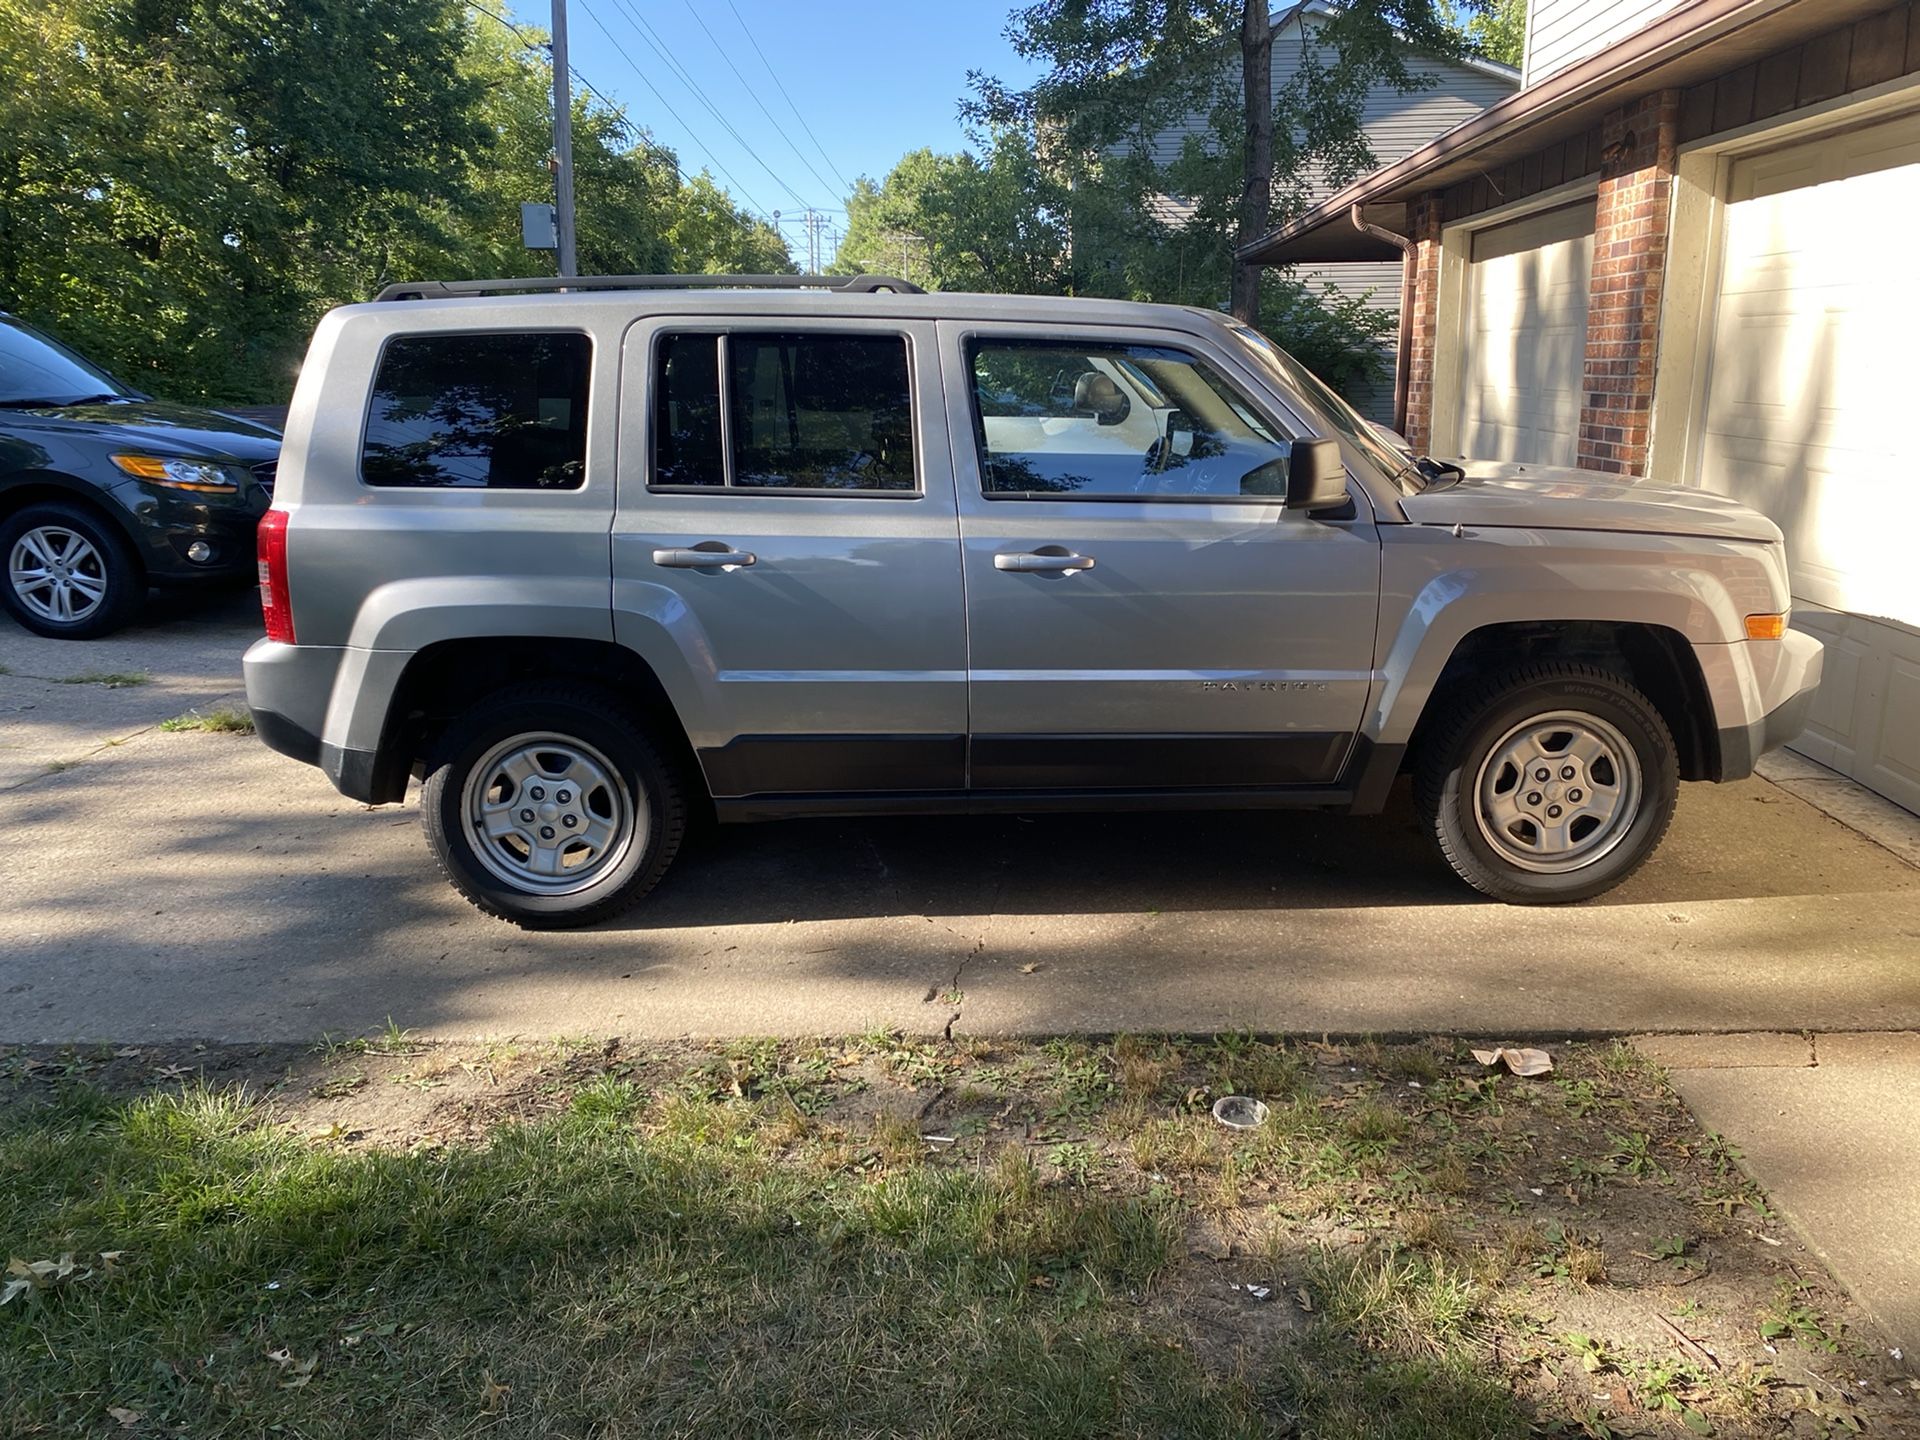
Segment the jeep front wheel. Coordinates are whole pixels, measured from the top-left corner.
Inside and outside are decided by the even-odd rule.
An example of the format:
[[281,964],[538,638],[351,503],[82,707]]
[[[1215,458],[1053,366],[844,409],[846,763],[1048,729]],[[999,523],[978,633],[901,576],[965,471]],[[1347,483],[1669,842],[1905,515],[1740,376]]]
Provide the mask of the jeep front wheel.
[[424,788],[421,819],[434,854],[452,884],[477,908],[529,928],[560,928],[590,924],[625,911],[652,889],[678,850],[684,827],[684,804],[673,773],[635,720],[610,700],[585,687],[535,685],[511,688],[487,699],[450,728],[437,749]]
[[1415,796],[1443,854],[1461,878],[1488,895],[1515,903],[1563,903],[1592,897],[1620,883],[1649,857],[1668,829],[1677,796],[1678,760],[1669,729],[1653,705],[1625,680],[1590,666],[1543,662],[1519,668],[1474,690],[1452,707],[1418,764]]

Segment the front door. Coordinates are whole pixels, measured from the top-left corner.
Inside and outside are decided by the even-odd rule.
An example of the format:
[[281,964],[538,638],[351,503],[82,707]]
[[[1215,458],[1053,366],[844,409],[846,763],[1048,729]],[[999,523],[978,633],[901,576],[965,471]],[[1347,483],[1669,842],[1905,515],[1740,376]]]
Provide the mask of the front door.
[[963,787],[966,720],[965,639],[952,481],[941,429],[940,378],[931,323],[826,319],[780,323],[675,318],[637,322],[624,343],[619,509],[613,531],[614,618],[617,637],[653,662],[687,727],[714,796],[952,791]]
[[1314,518],[1283,508],[1288,444],[1305,432],[1229,353],[1185,334],[1089,327],[1034,333],[1013,325],[940,325],[967,597],[971,723],[970,784],[977,790],[1235,789],[1329,785],[1341,774],[1370,691],[1380,554],[1363,494],[1351,519]]

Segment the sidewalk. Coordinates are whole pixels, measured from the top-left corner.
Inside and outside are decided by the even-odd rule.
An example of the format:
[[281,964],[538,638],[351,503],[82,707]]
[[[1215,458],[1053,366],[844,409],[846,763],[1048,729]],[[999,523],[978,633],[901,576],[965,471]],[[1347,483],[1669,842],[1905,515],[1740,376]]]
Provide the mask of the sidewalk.
[[[1866,1312],[1886,1331],[1886,1345],[1902,1350],[1907,1369],[1920,1374],[1920,1032],[1805,1035],[1775,1033],[1642,1037],[1634,1042],[1643,1053],[1668,1069],[1672,1083],[1705,1128],[1722,1134],[1743,1153],[1746,1167],[1805,1243],[1818,1254]],[[1916,984],[1920,984],[1920,942],[1916,941]]]
[[[1884,1330],[1910,1370],[1920,1374],[1920,1032],[1851,1032],[1642,1036],[1634,1043],[1668,1071],[1677,1090],[1705,1128],[1721,1133],[1743,1153],[1746,1167],[1791,1225]],[[1758,774],[1916,867],[1920,867],[1920,818],[1866,790],[1846,777],[1788,750],[1763,757]],[[1920,990],[1920,930],[1911,931],[1912,984]]]

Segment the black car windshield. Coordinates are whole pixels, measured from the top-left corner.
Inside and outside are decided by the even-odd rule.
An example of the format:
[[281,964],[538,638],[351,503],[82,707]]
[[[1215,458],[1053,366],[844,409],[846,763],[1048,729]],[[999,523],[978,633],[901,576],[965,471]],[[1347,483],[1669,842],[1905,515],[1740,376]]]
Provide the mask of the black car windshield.
[[1258,331],[1238,321],[1230,321],[1232,331],[1248,343],[1249,350],[1281,383],[1304,396],[1339,433],[1340,437],[1367,456],[1385,476],[1405,491],[1416,492],[1425,486],[1424,476],[1412,465],[1410,457],[1384,441],[1371,424],[1319,378]]
[[18,406],[30,403],[69,404],[91,399],[133,397],[135,393],[76,353],[11,316],[0,316],[0,405]]

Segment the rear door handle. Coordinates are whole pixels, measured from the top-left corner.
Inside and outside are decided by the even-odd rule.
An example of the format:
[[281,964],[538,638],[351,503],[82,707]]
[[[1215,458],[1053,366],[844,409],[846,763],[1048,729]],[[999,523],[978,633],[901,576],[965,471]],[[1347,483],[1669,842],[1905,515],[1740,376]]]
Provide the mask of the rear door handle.
[[661,567],[691,569],[749,567],[758,563],[754,553],[719,546],[717,542],[705,542],[714,548],[655,549],[652,553],[653,563]]
[[1096,561],[1091,557],[1083,556],[1060,547],[1051,546],[1032,552],[996,553],[993,562],[996,570],[1021,573],[1044,573],[1077,572],[1094,568]]

